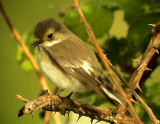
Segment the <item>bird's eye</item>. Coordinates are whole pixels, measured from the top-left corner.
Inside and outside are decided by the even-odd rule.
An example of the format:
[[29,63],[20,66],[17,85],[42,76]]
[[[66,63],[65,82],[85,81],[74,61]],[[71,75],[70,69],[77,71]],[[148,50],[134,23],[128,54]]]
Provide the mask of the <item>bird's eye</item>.
[[53,33],[49,33],[51,34],[48,34],[48,38],[50,39],[53,38]]

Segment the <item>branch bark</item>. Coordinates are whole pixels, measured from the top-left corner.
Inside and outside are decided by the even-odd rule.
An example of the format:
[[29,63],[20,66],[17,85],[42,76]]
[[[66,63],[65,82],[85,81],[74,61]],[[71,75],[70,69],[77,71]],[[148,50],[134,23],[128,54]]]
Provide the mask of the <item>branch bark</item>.
[[[145,71],[152,71],[147,67],[150,61],[155,54],[155,53],[159,54],[158,50],[160,47],[160,19],[155,26],[154,24],[154,32],[149,44],[146,50],[138,67],[133,74],[131,78],[129,83],[133,89],[139,88],[138,89],[141,91],[139,84],[140,81]],[[153,112],[148,106],[141,98],[140,101],[142,104],[142,105],[150,116],[152,120],[155,124],[159,124],[160,122],[156,117]]]
[[158,21],[156,25],[154,27],[154,32],[149,44],[144,54],[140,63],[138,67],[133,74],[131,78],[129,83],[130,83],[133,88],[134,89],[138,88],[141,92],[141,89],[139,85],[139,83],[144,72],[147,71],[152,71],[147,67],[151,59],[155,53],[158,53],[159,54],[158,50],[160,47],[160,21]]
[[[90,105],[81,103],[77,101],[72,101],[70,98],[71,94],[65,97],[61,97],[58,95],[50,95],[47,91],[43,91],[45,92],[41,96],[37,98],[32,101],[28,101],[25,106],[21,109],[20,110],[17,115],[19,117],[23,115],[24,114],[33,114],[33,112],[39,109],[43,109],[49,111],[59,112],[63,115],[67,114],[71,111],[80,115],[77,121],[83,116],[89,117],[91,119],[91,123],[95,118],[97,121],[97,122],[102,121],[113,123],[117,123],[126,124],[130,123],[131,124],[136,124],[135,120],[132,118],[128,117],[123,114],[119,114],[117,111],[117,109],[105,108],[105,109],[103,108],[91,106]],[[23,97],[22,101],[24,99]]]

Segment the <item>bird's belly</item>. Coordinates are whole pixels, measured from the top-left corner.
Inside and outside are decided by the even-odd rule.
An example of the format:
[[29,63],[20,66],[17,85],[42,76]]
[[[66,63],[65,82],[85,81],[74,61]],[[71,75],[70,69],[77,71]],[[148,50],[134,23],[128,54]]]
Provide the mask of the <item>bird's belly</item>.
[[63,72],[57,67],[53,64],[51,62],[47,54],[43,51],[39,51],[38,54],[38,61],[41,69],[44,74],[54,83],[59,87],[65,89],[75,92],[80,92],[80,91],[85,89],[84,85],[82,84],[77,80],[73,77],[72,78],[69,74],[68,76],[65,72]]

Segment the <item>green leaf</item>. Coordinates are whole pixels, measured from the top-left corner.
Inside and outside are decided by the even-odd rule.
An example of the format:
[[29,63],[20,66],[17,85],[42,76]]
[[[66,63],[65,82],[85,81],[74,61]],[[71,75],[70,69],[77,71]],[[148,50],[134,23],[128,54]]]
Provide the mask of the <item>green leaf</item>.
[[120,2],[116,0],[101,0],[104,2],[101,3],[102,5],[107,7],[108,8],[115,10],[119,8],[120,6]]
[[82,23],[80,23],[80,18],[77,12],[78,11],[72,11],[65,19],[64,23],[71,31],[72,29],[72,33],[73,32],[82,39],[85,40],[88,38],[87,33]]
[[160,12],[160,1],[158,0],[141,0],[142,3],[143,1],[145,12],[146,10],[146,13],[156,12]]
[[124,10],[125,14],[125,20],[130,24],[132,24],[134,21],[135,20],[138,18],[140,18],[144,13],[143,4],[139,1],[141,0],[117,0],[117,1],[120,5],[120,9]]
[[[17,57],[16,55],[17,60],[20,64],[23,69],[27,71],[29,71],[33,70],[33,67],[28,59],[24,53],[21,47],[18,45],[17,48]],[[37,50],[31,47],[34,41],[34,39],[33,32],[28,32],[24,33],[22,37],[25,43],[33,55]],[[33,57],[36,58],[36,56]]]
[[[97,1],[97,2],[89,0],[88,1],[82,4],[81,7],[84,14],[87,20],[92,28],[94,32],[96,37],[98,38],[103,37],[105,33],[109,30],[112,24],[113,19],[113,15],[112,11],[105,7]],[[80,22],[80,18],[78,13],[75,9],[75,11],[73,11],[69,14],[67,16],[65,19],[65,25],[71,29],[74,33],[84,40],[86,40],[88,37],[87,32],[86,32],[83,24],[81,23]]]
[[147,24],[152,24],[156,23],[157,19],[158,21],[159,15],[160,13],[150,13],[152,14],[148,14],[144,16],[140,19],[137,19],[134,24],[131,25],[129,29],[127,38],[127,42],[129,46],[128,51],[128,53],[136,55],[136,53],[140,52],[144,52],[144,51],[146,48],[151,38],[153,32],[151,31],[153,31],[153,27],[152,27]]
[[127,45],[126,40],[125,38],[117,39],[116,37],[112,37],[114,38],[107,40],[107,41],[103,48],[106,52],[109,59],[111,59],[111,61],[114,65],[115,64],[119,61],[123,60],[124,55],[127,50]]

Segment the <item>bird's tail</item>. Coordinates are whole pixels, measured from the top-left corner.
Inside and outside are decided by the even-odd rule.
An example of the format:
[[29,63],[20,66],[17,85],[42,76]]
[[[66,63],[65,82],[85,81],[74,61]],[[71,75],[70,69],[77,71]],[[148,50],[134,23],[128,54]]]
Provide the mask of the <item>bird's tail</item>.
[[117,104],[113,101],[115,100],[125,107],[126,107],[127,110],[128,108],[128,106],[125,100],[126,99],[121,98],[123,97],[121,96],[120,95],[116,90],[113,85],[105,74],[102,73],[97,79],[101,82],[101,83],[100,87],[103,92],[102,91],[102,96],[108,100],[114,105],[115,105]]

